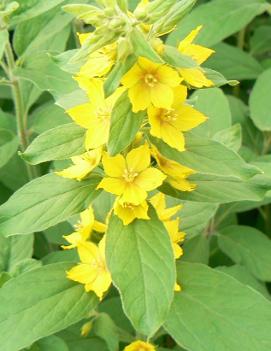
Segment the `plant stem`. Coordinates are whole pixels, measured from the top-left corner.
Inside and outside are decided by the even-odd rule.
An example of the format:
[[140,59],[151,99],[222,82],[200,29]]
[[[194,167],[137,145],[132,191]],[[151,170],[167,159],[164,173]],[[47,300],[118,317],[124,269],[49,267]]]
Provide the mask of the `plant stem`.
[[[11,87],[14,101],[16,118],[17,129],[17,133],[19,138],[20,146],[22,153],[26,149],[29,143],[27,132],[24,125],[24,105],[20,88],[19,82],[16,76],[14,76],[14,70],[16,66],[12,48],[9,41],[8,42],[5,49],[5,55],[7,63],[8,69],[8,75],[9,79],[12,84]],[[35,168],[25,162],[26,167],[28,175],[30,180],[37,176]]]
[[[246,28],[245,26],[243,29],[239,31],[237,38],[237,47],[243,50],[244,46],[245,46]],[[234,96],[239,97],[240,95],[240,84],[236,86],[233,89]]]

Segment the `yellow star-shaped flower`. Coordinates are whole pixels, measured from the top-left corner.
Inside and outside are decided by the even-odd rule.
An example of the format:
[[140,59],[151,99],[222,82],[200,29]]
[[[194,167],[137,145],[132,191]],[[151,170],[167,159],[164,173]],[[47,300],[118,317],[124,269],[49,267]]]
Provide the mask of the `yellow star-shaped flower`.
[[[183,54],[189,56],[195,60],[199,65],[208,59],[215,51],[205,47],[199,45],[193,44],[194,39],[196,38],[203,26],[198,26],[195,30],[191,31],[191,33],[179,43],[178,50]],[[180,74],[186,82],[194,87],[199,88],[206,87],[210,87],[214,85],[212,81],[205,76],[204,72],[200,66],[193,68],[185,68],[179,69]]]
[[65,235],[64,237],[70,245],[64,246],[61,247],[64,249],[71,249],[77,247],[78,243],[85,241],[91,236],[92,231],[103,233],[106,231],[106,225],[96,220],[95,221],[94,212],[92,206],[90,205],[87,209],[80,213],[80,219],[79,223],[75,226],[75,232],[72,233],[68,235]]
[[120,154],[111,158],[106,152],[102,160],[105,172],[107,176],[102,180],[98,186],[98,188],[102,188],[111,193],[120,196],[120,201],[123,203],[127,203],[135,205],[141,204],[147,197],[147,192],[155,189],[160,186],[165,178],[164,174],[156,168],[150,167],[150,160],[151,160],[149,147],[145,144],[130,151],[125,158]]
[[65,178],[75,179],[80,181],[81,180],[87,176],[91,171],[99,165],[101,159],[102,153],[102,148],[96,148],[98,149],[91,150],[81,155],[72,157],[71,159],[73,163],[73,165],[61,171],[55,172],[56,174]]
[[156,160],[159,168],[168,176],[167,181],[175,188],[182,191],[192,191],[196,188],[196,184],[189,182],[188,177],[196,173],[195,171],[175,161],[166,158],[160,153],[155,146],[152,146],[152,154]]
[[174,97],[173,88],[179,85],[181,81],[178,72],[164,64],[155,63],[143,57],[139,57],[138,61],[123,77],[121,82],[128,90],[128,95],[132,104],[133,110],[135,112],[146,109],[152,104],[156,107],[169,109],[173,102]]
[[173,103],[170,109],[163,109],[152,106],[148,107],[148,116],[151,127],[150,131],[151,135],[161,139],[170,146],[180,151],[185,151],[185,140],[183,132],[189,131],[205,121],[207,119],[202,113],[185,103],[187,95],[187,88],[182,85],[179,86],[174,88],[174,98]]
[[124,225],[127,225],[131,223],[136,219],[143,219],[147,220],[151,218],[148,215],[148,205],[146,201],[144,201],[140,204],[136,205],[129,203],[124,203],[118,198],[117,198],[114,205],[114,212],[122,221]]
[[97,296],[101,299],[110,286],[112,281],[110,273],[106,267],[105,256],[105,237],[100,242],[98,246],[91,242],[82,242],[78,243],[78,252],[80,259],[81,263],[74,267],[70,269],[67,273],[67,277],[72,280],[80,283],[85,285],[85,291],[94,291]]
[[66,111],[77,124],[87,129],[85,141],[85,146],[87,150],[97,148],[103,145],[107,142],[109,134],[111,112],[116,101],[123,92],[125,88],[118,88],[110,97],[104,98],[103,80],[98,78],[88,79],[84,77],[78,77],[77,80],[81,88],[86,91],[90,101],[84,104],[76,106]]

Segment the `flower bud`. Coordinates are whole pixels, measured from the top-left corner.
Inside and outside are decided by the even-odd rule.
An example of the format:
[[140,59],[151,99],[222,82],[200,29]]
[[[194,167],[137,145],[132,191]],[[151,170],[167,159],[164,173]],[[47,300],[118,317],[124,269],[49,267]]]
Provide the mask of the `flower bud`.
[[86,337],[87,337],[91,330],[93,325],[92,321],[88,321],[90,322],[87,322],[82,326],[81,331],[81,336]]
[[195,4],[197,0],[182,0],[171,7],[170,11],[162,18],[157,22],[154,25],[154,30],[158,33],[165,33],[171,30],[191,9]]

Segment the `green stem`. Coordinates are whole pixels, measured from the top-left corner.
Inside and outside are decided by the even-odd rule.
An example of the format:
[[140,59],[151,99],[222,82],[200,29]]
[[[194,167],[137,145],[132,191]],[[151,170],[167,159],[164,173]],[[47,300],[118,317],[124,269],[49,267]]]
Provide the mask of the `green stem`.
[[[243,50],[244,46],[245,46],[246,28],[245,26],[243,29],[239,31],[237,38],[237,47]],[[233,92],[236,97],[239,97],[240,95],[240,85],[241,84],[237,85],[233,88]]]
[[[22,153],[26,149],[29,144],[28,136],[27,135],[27,131],[24,125],[24,105],[20,88],[19,82],[17,78],[14,74],[14,70],[16,67],[15,61],[12,49],[10,42],[8,42],[5,49],[5,55],[7,63],[8,69],[8,77],[12,84],[11,86],[12,90],[15,108],[16,119],[17,129],[17,133],[19,138],[20,146]],[[28,174],[30,180],[37,176],[35,168],[25,162]]]

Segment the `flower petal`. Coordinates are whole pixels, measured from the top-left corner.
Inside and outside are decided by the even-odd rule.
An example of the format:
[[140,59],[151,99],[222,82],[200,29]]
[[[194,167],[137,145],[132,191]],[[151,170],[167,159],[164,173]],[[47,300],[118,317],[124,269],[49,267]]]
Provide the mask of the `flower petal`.
[[148,86],[143,82],[138,81],[140,82],[137,83],[129,89],[128,95],[130,100],[132,104],[132,108],[133,112],[137,112],[143,110],[145,110],[151,103],[151,94],[150,87]]
[[75,122],[76,123],[84,128],[88,128],[89,127],[89,123],[91,120],[91,119],[96,117],[96,113],[94,108],[92,104],[88,103],[80,105],[79,105],[67,110],[67,112],[69,115]]
[[156,76],[160,83],[171,87],[175,87],[179,85],[181,81],[181,77],[179,76],[178,72],[168,66],[164,65],[162,65],[157,69]]
[[99,118],[95,118],[90,122],[89,123],[89,128],[86,133],[85,144],[86,149],[94,149],[99,147],[105,144],[108,140],[110,125],[110,118],[101,120]]
[[147,197],[147,192],[135,183],[126,183],[126,186],[122,196],[121,195],[120,201],[124,203],[130,203],[136,205],[138,205],[144,201]]
[[174,96],[172,88],[166,85],[161,83],[156,83],[155,86],[151,88],[151,101],[155,107],[169,109],[171,108],[173,102]]
[[162,184],[166,177],[162,172],[155,168],[148,168],[140,173],[140,175],[135,179],[135,183],[141,188],[147,191],[150,191],[155,189],[162,185]]
[[122,77],[121,83],[127,88],[129,88],[133,86],[138,83],[138,81],[142,78],[143,72],[143,71],[137,63]]
[[161,117],[160,117],[164,110],[151,106],[148,108],[148,117],[151,128],[150,131],[151,135],[155,136],[156,137],[161,138],[161,128],[162,124]]
[[92,261],[96,261],[99,256],[99,250],[97,246],[93,243],[91,242],[81,241],[83,242],[79,242],[77,246],[78,248],[78,252],[80,259],[81,262],[83,263],[90,264],[94,262]]
[[103,178],[103,179],[99,184],[97,188],[102,188],[106,191],[113,194],[118,195],[122,195],[125,190],[126,186],[126,182],[125,181],[118,178]]
[[185,140],[183,134],[177,129],[173,126],[170,124],[168,123],[163,125],[163,128],[161,128],[161,136],[162,140],[170,146],[180,151],[184,151],[185,149]]
[[95,280],[97,276],[98,272],[94,270],[93,269],[89,264],[78,264],[78,265],[70,269],[67,273],[67,278],[72,280],[75,281],[79,282],[83,284],[88,284]]
[[177,114],[178,112],[178,118],[173,122],[174,126],[180,130],[181,131],[188,131],[196,127],[207,120],[207,117],[203,114],[192,107],[188,105],[183,105],[182,107],[178,109]]
[[111,157],[106,153],[104,153],[102,160],[103,165],[105,173],[109,176],[112,177],[121,178],[126,168],[125,160],[123,156],[121,154]]
[[129,171],[136,172],[140,172],[149,167],[150,163],[150,150],[147,144],[143,145],[131,150],[128,154],[126,158],[127,167]]
[[196,68],[191,68],[179,69],[179,71],[181,75],[187,83],[194,87],[199,88],[206,87],[210,87],[214,85],[212,81],[207,78],[200,67]]

